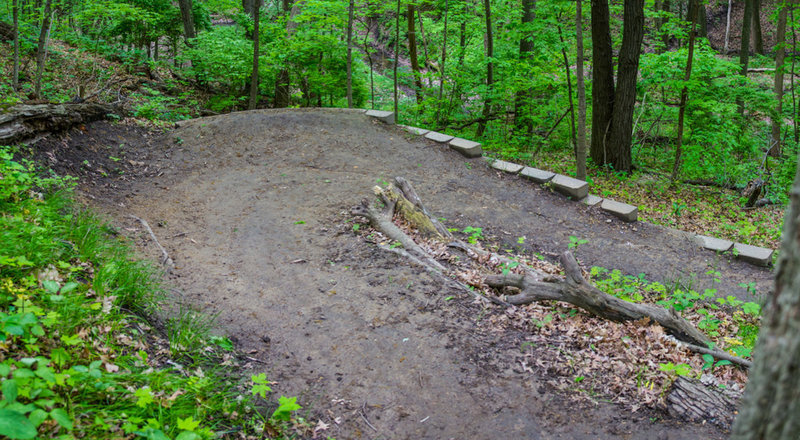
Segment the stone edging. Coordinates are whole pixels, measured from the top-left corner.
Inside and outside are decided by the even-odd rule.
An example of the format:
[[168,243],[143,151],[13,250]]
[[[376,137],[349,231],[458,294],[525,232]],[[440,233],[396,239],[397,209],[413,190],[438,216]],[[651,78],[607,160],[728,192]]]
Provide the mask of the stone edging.
[[[512,174],[516,174],[540,184],[549,184],[552,188],[573,200],[579,201],[590,207],[600,205],[600,209],[626,222],[634,222],[638,220],[638,208],[632,205],[593,195],[588,193],[588,183],[571,177],[551,172],[491,158],[486,158],[490,167],[496,170]],[[702,235],[690,234],[688,235],[700,246],[706,249],[720,253],[732,252],[735,257],[745,262],[759,266],[768,266],[772,263],[773,249],[758,247]],[[419,135],[439,143],[446,143],[453,149],[465,156],[471,158],[482,156],[482,148],[480,143],[432,131],[422,128],[401,125],[399,126],[413,134]],[[366,110],[365,114],[391,125],[395,124],[395,117],[394,112],[371,110]]]

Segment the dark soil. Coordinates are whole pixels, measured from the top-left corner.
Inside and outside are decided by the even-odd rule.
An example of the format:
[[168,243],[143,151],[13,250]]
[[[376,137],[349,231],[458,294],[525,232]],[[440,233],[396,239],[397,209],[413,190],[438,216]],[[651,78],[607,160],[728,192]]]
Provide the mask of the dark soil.
[[[572,235],[589,241],[575,251],[582,264],[616,268],[630,274],[644,273],[649,280],[720,289],[720,295],[748,295],[737,283],[756,282],[762,293],[771,285],[771,272],[702,250],[680,233],[644,223],[628,224],[516,177],[492,171],[483,159],[466,159],[445,147],[379,123],[356,111],[307,109],[244,112],[195,120],[163,136],[123,125],[96,123],[62,141],[42,140],[36,147],[59,170],[77,172],[86,178],[82,191],[95,207],[129,228],[140,227],[126,215],[133,214],[148,220],[177,265],[171,276],[189,303],[217,317],[219,326],[249,355],[264,362],[275,393],[298,396],[312,424],[320,419],[331,426],[321,434],[339,438],[495,439],[500,438],[639,438],[643,439],[724,438],[727,434],[707,425],[684,424],[661,413],[636,412],[604,402],[582,403],[548,385],[546,370],[523,371],[519,362],[522,333],[490,331],[481,321],[497,310],[487,310],[393,254],[383,252],[353,233],[349,209],[371,195],[372,185],[402,175],[414,185],[430,211],[449,227],[482,227],[487,240],[505,247],[517,246],[518,237],[526,237],[524,251],[552,257],[567,248]],[[145,234],[136,237],[145,253],[156,258],[158,252]],[[708,270],[720,271],[721,283],[712,282]],[[85,160],[96,164],[91,170],[79,165]],[[116,163],[124,173],[109,173]],[[105,155],[123,159],[103,162]]]

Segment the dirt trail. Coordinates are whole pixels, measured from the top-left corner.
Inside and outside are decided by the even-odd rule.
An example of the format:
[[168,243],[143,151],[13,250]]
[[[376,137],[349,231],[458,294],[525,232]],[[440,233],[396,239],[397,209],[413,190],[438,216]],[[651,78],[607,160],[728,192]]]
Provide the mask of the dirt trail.
[[428,142],[349,110],[308,110],[244,112],[192,121],[164,137],[151,153],[152,166],[162,166],[158,176],[140,180],[113,202],[121,222],[129,212],[149,220],[177,265],[173,278],[189,301],[208,313],[219,313],[218,322],[246,352],[266,361],[277,393],[297,396],[311,413],[332,425],[324,434],[339,438],[491,439],[506,438],[642,438],[723,438],[725,434],[707,426],[685,425],[674,421],[652,422],[645,413],[630,414],[610,404],[574,405],[531,374],[518,371],[519,338],[488,332],[478,324],[484,312],[468,299],[444,301],[452,292],[394,255],[370,247],[353,234],[348,209],[370,194],[376,180],[402,176],[412,182],[433,215],[446,218],[447,227],[481,226],[488,237],[510,244],[525,235],[528,250],[551,255],[566,249],[571,234],[589,240],[576,251],[582,263],[644,274],[651,280],[688,280],[698,272],[695,287],[709,285],[708,268],[722,272],[721,291],[743,293],[736,283],[756,281],[763,292],[770,284],[770,272],[706,253],[681,235],[647,224],[628,225],[523,180],[491,171],[482,159],[467,160],[443,146]]

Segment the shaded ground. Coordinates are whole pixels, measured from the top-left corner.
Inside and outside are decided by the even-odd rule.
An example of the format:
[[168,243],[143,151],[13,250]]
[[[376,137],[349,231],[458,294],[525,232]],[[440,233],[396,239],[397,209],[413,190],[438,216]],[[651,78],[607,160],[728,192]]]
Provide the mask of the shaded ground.
[[[527,251],[552,256],[568,247],[570,235],[589,240],[575,252],[584,264],[616,268],[631,274],[645,273],[650,280],[691,284],[696,288],[712,287],[708,269],[721,272],[720,293],[746,295],[738,282],[757,282],[761,293],[769,289],[771,273],[700,249],[683,235],[645,223],[626,224],[525,181],[490,170],[482,159],[467,160],[443,146],[427,142],[350,110],[304,110],[244,112],[196,120],[162,137],[145,137],[146,131],[99,123],[85,132],[75,131],[68,143],[44,141],[37,147],[59,169],[84,159],[59,157],[109,149],[107,166],[118,164],[116,176],[95,170],[77,170],[90,178],[83,190],[96,206],[129,226],[138,226],[125,216],[133,214],[148,220],[178,266],[172,276],[188,302],[219,316],[218,322],[247,353],[266,362],[276,393],[298,396],[314,422],[318,417],[332,426],[324,434],[340,438],[664,438],[722,438],[726,435],[709,426],[688,425],[672,420],[658,421],[662,414],[631,413],[611,404],[576,404],[546,384],[544,372],[524,373],[518,362],[522,334],[488,332],[481,322],[488,312],[465,297],[446,302],[452,292],[394,255],[376,249],[353,234],[348,209],[370,194],[375,182],[400,175],[412,182],[430,210],[450,227],[482,227],[487,238],[512,247],[524,235]],[[149,240],[141,235],[139,241],[147,253],[158,255]]]

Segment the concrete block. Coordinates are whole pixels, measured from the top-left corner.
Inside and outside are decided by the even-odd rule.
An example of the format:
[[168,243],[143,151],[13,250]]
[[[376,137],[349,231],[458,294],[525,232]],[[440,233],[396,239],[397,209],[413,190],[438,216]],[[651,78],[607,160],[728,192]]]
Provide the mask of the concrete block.
[[549,182],[555,175],[555,173],[530,167],[524,167],[520,174],[520,175],[533,181],[541,184]]
[[500,160],[493,160],[490,165],[493,168],[497,170],[515,174],[520,172],[524,166],[517,164]]
[[414,134],[420,135],[424,135],[430,131],[430,130],[425,129],[421,128],[402,125],[401,126],[401,127],[410,132]]
[[590,194],[584,198],[580,200],[583,203],[591,207],[595,206],[604,200],[603,199],[603,198]]
[[588,195],[588,182],[583,181],[559,174],[556,174],[550,182],[556,190],[576,200],[582,199]]
[[394,112],[387,111],[371,110],[366,111],[366,115],[380,120],[385,123],[392,125],[395,124],[395,116]]
[[737,258],[755,265],[768,266],[772,261],[773,250],[739,243],[734,243],[734,249],[737,254]]
[[475,142],[468,140],[460,138],[452,138],[449,143],[450,147],[465,156],[470,158],[479,157],[482,155],[482,148],[480,143]]
[[439,133],[434,131],[430,131],[424,135],[425,138],[441,143],[446,143],[454,138],[454,136],[447,135],[442,133]]
[[725,240],[707,236],[697,235],[695,239],[703,248],[717,252],[726,252],[732,248],[734,244],[732,241]]
[[638,208],[634,206],[609,199],[604,199],[601,204],[601,209],[627,222],[635,222],[638,218]]

